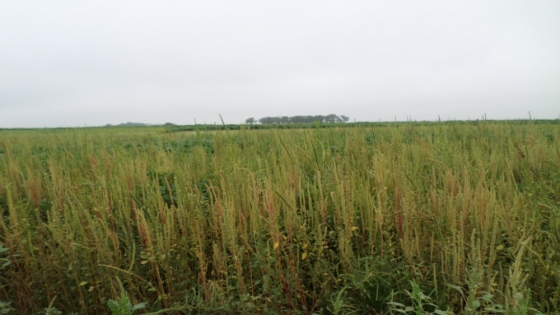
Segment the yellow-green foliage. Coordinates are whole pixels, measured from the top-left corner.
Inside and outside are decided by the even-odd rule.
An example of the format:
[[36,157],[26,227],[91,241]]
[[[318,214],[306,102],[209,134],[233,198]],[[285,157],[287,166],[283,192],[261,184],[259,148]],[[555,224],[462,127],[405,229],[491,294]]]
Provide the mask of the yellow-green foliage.
[[33,314],[51,304],[59,310],[95,314],[107,313],[107,301],[123,294],[116,277],[121,280],[132,303],[146,302],[150,311],[166,309],[221,313],[289,313],[390,312],[389,305],[410,304],[406,291],[425,292],[433,303],[425,307],[471,314],[490,313],[497,305],[514,315],[532,307],[546,313],[560,307],[560,126],[558,122],[532,123],[482,123],[396,124],[344,128],[288,130],[250,130],[185,133],[167,133],[155,128],[0,131],[0,245],[0,301],[10,302],[18,314]]

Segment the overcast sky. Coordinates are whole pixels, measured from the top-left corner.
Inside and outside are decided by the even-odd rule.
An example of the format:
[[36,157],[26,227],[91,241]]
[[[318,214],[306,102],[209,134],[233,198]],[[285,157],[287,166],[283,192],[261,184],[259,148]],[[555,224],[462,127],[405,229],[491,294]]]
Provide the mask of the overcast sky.
[[0,128],[23,127],[94,126],[127,122],[192,124],[220,122],[219,114],[229,123],[239,123],[249,117],[342,114],[358,121],[377,121],[406,120],[408,115],[415,120],[477,119],[486,113],[488,119],[529,118],[554,119],[560,116],[560,1],[448,1],[208,1],[97,1],[5,1],[0,2]]

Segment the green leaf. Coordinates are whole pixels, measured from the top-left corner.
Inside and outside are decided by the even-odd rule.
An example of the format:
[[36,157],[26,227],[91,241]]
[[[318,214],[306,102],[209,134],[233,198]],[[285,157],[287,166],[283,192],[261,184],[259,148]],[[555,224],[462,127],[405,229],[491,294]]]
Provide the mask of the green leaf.
[[134,311],[142,309],[146,307],[147,305],[147,303],[143,302],[144,303],[139,303],[133,306],[132,311]]
[[462,295],[463,295],[463,288],[459,286],[448,284],[447,286],[457,291]]
[[388,302],[389,306],[390,305],[401,307],[405,307],[405,305],[397,302]]
[[480,298],[484,301],[491,302],[493,297],[494,296],[490,293],[487,292]]
[[107,301],[108,306],[113,314],[117,312],[120,308],[120,306],[118,302],[114,300],[110,299],[109,298],[108,303]]
[[4,262],[0,267],[0,269],[2,269],[10,265],[11,263],[11,261],[7,259],[0,259],[0,262]]
[[11,303],[12,302],[8,302],[0,301],[0,314],[7,314],[16,309],[14,309],[10,307]]

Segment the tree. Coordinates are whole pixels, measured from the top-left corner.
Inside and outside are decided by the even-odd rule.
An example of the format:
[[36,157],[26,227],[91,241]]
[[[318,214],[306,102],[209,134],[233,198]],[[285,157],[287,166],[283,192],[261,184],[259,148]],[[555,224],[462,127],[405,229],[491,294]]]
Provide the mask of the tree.
[[329,114],[326,118],[325,121],[328,123],[334,123],[338,122],[339,118],[337,115],[333,114]]
[[[292,116],[263,117],[257,120],[262,124],[285,124],[316,123],[340,123],[348,121],[349,117],[343,115],[339,116],[332,114],[326,116],[322,115],[310,115],[302,116],[304,115]],[[245,123],[250,123],[248,118]],[[253,120],[253,123],[257,122]]]
[[247,118],[245,121],[246,124],[254,124],[256,121],[254,117],[249,117],[251,118]]

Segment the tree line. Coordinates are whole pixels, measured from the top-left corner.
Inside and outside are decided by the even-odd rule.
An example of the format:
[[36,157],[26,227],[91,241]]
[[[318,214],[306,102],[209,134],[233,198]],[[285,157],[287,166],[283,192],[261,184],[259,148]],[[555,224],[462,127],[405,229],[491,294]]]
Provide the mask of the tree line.
[[317,122],[322,123],[343,123],[348,121],[349,117],[342,115],[339,116],[334,114],[324,115],[286,116],[268,117],[264,117],[257,120],[253,117],[246,119],[245,122],[247,124],[253,124],[257,123],[266,124],[286,124],[309,123],[313,123]]

